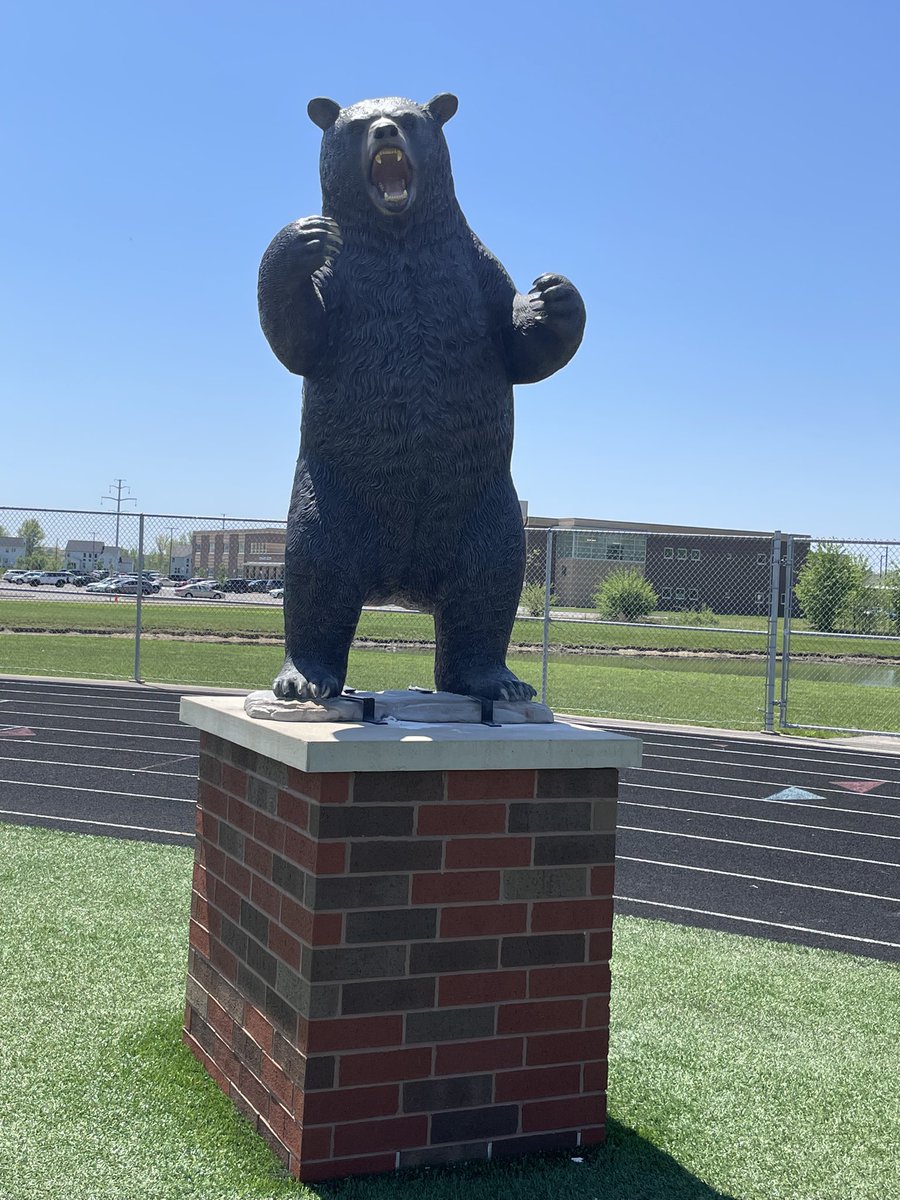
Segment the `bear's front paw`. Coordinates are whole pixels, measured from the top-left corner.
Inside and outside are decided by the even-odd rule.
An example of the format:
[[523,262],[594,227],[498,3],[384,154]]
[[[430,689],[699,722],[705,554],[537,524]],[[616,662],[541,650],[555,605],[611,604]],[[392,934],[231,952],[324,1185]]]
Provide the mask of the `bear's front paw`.
[[294,222],[286,231],[289,236],[287,249],[293,260],[293,265],[297,272],[306,275],[310,275],[335,259],[341,251],[343,244],[339,226],[332,219],[321,216],[312,216]]
[[323,700],[341,693],[343,683],[335,674],[320,664],[307,660],[298,665],[295,661],[288,657],[273,684],[273,690],[276,697],[283,700]]
[[559,327],[583,328],[585,320],[585,307],[579,292],[571,282],[563,276],[554,274],[544,274],[536,279],[527,297],[527,301],[533,317],[537,322]]

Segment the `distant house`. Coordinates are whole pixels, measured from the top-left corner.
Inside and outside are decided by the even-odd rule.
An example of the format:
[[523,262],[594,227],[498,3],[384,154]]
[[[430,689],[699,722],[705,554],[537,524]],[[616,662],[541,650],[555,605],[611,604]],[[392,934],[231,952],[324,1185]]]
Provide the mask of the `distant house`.
[[102,542],[92,540],[88,541],[70,539],[67,543],[65,549],[65,564],[68,569],[88,573],[98,568],[100,556],[105,546]]
[[14,566],[19,559],[25,555],[25,539],[17,537],[0,537],[0,567],[6,569]]
[[183,576],[189,578],[192,574],[192,560],[191,546],[187,544],[175,544],[171,546],[169,558],[169,574]]
[[133,572],[135,568],[134,559],[128,551],[120,547],[104,545],[99,557],[99,566],[112,574]]

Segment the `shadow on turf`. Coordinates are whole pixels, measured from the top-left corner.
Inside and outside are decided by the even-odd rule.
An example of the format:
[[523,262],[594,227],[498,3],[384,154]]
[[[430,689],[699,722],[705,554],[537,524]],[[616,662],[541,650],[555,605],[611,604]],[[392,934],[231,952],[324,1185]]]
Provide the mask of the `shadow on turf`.
[[583,1152],[584,1163],[572,1162],[573,1153],[533,1156],[491,1164],[471,1164],[405,1172],[395,1175],[349,1179],[315,1186],[313,1193],[325,1200],[410,1200],[419,1195],[430,1200],[545,1200],[557,1196],[564,1200],[735,1200],[735,1198],[708,1186],[633,1130],[609,1118],[607,1144],[601,1148]]

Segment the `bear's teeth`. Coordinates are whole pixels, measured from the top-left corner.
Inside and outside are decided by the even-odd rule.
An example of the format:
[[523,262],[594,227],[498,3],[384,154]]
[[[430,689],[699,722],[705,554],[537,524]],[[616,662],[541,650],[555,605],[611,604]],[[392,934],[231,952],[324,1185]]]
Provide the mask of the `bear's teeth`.
[[402,158],[402,152],[398,149],[386,149],[378,152],[375,157],[375,162],[380,164],[386,157],[391,157],[399,162]]
[[384,195],[385,200],[392,202],[396,202],[404,200],[408,198],[408,191],[404,188],[400,193],[391,193],[385,192]]

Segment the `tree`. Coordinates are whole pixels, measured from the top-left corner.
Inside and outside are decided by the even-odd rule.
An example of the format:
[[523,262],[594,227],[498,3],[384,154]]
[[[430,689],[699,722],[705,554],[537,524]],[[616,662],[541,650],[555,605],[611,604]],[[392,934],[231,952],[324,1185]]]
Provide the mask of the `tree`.
[[895,633],[900,635],[900,568],[893,568],[884,577],[884,585],[886,589],[887,603],[887,613],[889,622]]
[[851,621],[857,606],[858,593],[862,592],[867,578],[867,567],[863,560],[837,545],[825,545],[810,552],[797,578],[795,593],[802,612],[813,628],[825,632],[834,631],[843,620]]
[[39,522],[35,519],[25,519],[18,529],[18,536],[25,540],[24,555],[29,558],[35,551],[41,549],[45,534]]
[[0,537],[5,537],[9,536],[6,527],[0,524]]
[[603,617],[613,620],[620,619],[628,621],[638,620],[652,613],[658,605],[658,597],[651,584],[640,571],[630,568],[615,571],[607,577],[594,597],[594,605]]
[[[545,585],[541,583],[526,583],[523,587],[520,600],[520,606],[531,616],[543,616],[545,608]],[[557,603],[555,596],[551,594],[549,603],[553,605]]]

